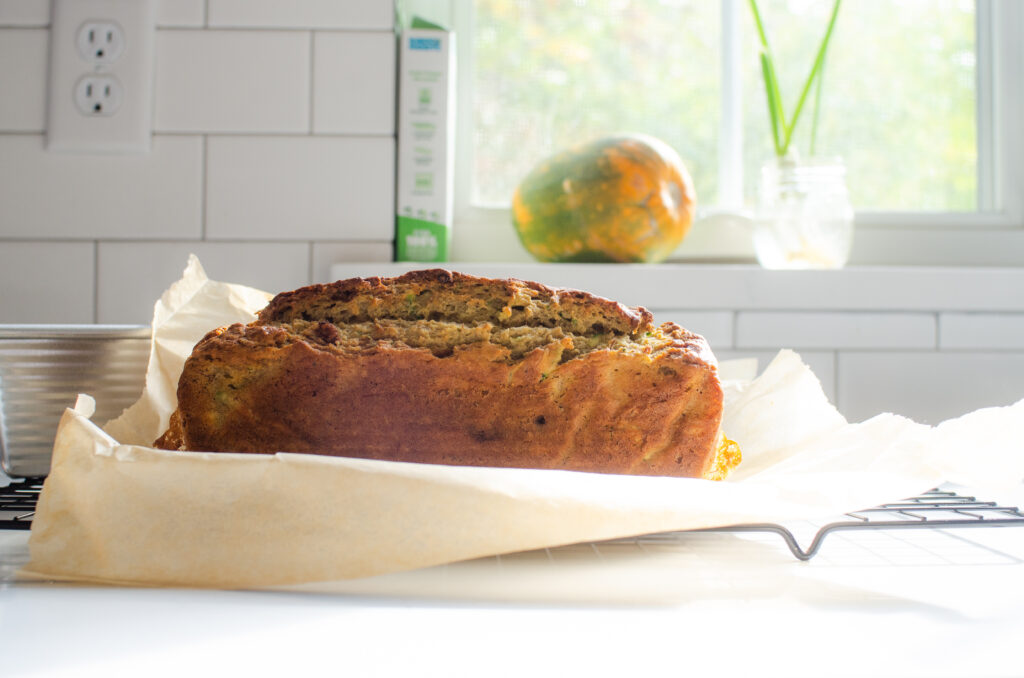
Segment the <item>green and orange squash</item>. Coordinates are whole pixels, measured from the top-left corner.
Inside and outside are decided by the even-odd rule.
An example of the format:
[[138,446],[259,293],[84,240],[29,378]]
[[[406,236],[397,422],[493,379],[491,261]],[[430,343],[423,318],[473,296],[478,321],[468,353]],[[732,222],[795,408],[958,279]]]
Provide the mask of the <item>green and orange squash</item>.
[[662,141],[642,134],[604,138],[562,152],[542,162],[521,181],[514,194],[512,210],[513,223],[525,248],[538,260],[546,262],[657,262],[665,260],[684,238],[693,220],[696,198],[692,180],[678,154]]

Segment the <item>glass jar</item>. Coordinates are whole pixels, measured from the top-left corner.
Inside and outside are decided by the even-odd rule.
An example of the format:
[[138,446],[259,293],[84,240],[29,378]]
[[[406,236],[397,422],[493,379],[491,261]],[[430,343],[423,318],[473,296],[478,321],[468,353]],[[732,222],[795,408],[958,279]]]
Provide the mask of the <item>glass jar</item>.
[[791,155],[770,160],[762,166],[759,205],[754,219],[753,244],[759,263],[768,269],[841,269],[848,260],[853,238],[853,212],[846,185],[846,170],[841,158],[799,160]]

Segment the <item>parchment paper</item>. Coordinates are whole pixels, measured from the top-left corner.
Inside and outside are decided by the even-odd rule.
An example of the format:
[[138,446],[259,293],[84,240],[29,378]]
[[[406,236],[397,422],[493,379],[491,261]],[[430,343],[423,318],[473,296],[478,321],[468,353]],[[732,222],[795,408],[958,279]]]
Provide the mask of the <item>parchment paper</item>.
[[672,530],[828,517],[918,493],[946,481],[993,487],[1014,485],[1024,477],[1024,399],[1010,407],[981,410],[933,428],[888,413],[859,424],[848,424],[824,396],[817,378],[795,353],[783,350],[754,381],[727,381],[724,431],[742,446],[744,461],[727,481],[619,476],[571,472],[436,466],[288,454],[260,455],[166,452],[147,447],[164,430],[175,403],[177,376],[192,347],[208,330],[233,322],[248,322],[270,296],[256,290],[208,280],[197,259],[191,257],[184,275],[155,305],[153,345],[145,392],[139,401],[103,430],[90,420],[95,403],[85,394],[62,418],[56,437],[52,467],[41,495],[30,538],[31,559],[22,576],[126,584],[237,588],[276,587],[368,577],[497,554]]

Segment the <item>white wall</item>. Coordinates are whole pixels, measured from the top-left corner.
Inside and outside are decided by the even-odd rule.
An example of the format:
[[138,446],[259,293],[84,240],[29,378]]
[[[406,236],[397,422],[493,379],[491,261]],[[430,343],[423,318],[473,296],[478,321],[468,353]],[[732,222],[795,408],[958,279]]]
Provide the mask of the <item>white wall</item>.
[[49,152],[44,148],[50,0],[0,0],[0,289],[0,323],[147,323],[153,300],[182,272],[188,252],[197,252],[211,276],[273,290],[287,289],[327,278],[329,265],[339,260],[388,261],[392,259],[395,125],[395,14],[392,0],[163,0],[159,1],[152,152],[142,155],[87,155]]

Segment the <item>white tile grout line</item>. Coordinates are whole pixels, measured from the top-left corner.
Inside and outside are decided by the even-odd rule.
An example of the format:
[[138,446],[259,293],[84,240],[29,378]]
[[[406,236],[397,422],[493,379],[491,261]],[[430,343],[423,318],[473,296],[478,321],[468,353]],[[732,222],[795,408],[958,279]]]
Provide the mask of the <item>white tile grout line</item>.
[[309,58],[308,81],[308,104],[309,108],[308,115],[308,135],[313,136],[315,133],[314,123],[315,85],[315,73],[316,69],[315,58],[315,44],[317,36],[317,31],[309,31]]
[[842,391],[840,380],[841,376],[840,363],[840,350],[836,349],[833,353],[833,404],[836,410],[842,414],[844,411],[844,405],[841,401]]
[[93,240],[93,289],[92,312],[92,320],[93,324],[98,324],[99,283],[99,277],[100,265],[99,258],[100,240]]
[[[201,130],[154,130],[154,136],[180,137],[215,136],[220,137],[282,138],[302,138],[313,136],[320,138],[350,138],[395,139],[397,135],[393,134],[370,132],[326,132],[311,134],[307,131],[253,130],[228,130],[205,129]],[[0,137],[6,135],[39,136],[46,132],[25,130],[8,132],[0,130]]]
[[839,382],[839,355],[840,349],[834,349],[831,351],[832,363],[832,384],[833,390],[831,397],[837,410],[839,410],[838,401],[840,389]]
[[[206,31],[215,32],[292,33],[314,32],[331,33],[366,33],[371,34],[378,33],[395,34],[391,28],[357,26],[351,27],[330,25],[318,26],[281,26],[259,25],[219,25],[215,26],[205,25],[158,25],[155,29],[159,31],[201,32]],[[22,26],[10,25],[0,25],[0,29],[48,29],[50,24],[45,25],[26,25]]]
[[314,275],[315,275],[314,266],[314,252],[316,241],[311,240],[308,244],[307,280],[307,284],[312,284],[316,281]]
[[203,134],[201,138],[202,161],[200,171],[201,188],[200,193],[200,241],[207,241],[207,214],[208,192],[208,160],[209,156],[208,143],[209,135]]

